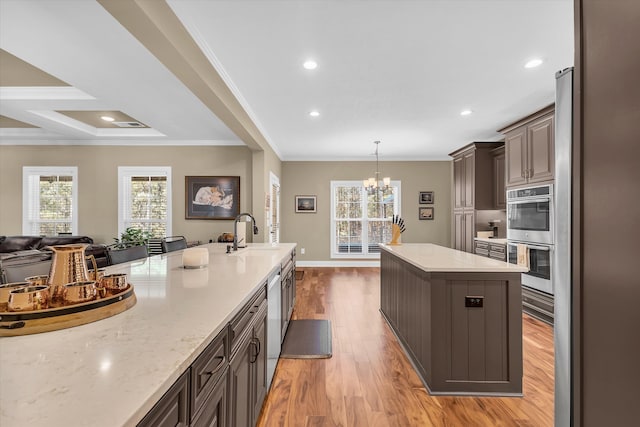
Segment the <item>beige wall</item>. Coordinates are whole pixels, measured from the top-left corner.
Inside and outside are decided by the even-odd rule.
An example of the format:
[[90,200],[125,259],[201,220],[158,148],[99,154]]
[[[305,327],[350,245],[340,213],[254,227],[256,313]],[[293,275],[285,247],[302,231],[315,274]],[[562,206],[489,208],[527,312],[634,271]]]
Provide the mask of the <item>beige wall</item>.
[[[330,180],[361,180],[374,174],[375,162],[284,162],[282,164],[281,223],[281,241],[298,243],[297,258],[299,262],[310,261],[330,261]],[[426,161],[422,162],[380,162],[383,175],[401,181],[401,214],[406,224],[406,230],[402,236],[402,241],[407,243],[424,242],[450,246],[451,236],[451,202],[452,174],[450,161]],[[418,206],[425,206],[418,203],[419,191],[434,191],[434,206],[434,221],[418,220]],[[317,195],[317,213],[295,213],[294,203],[295,195]],[[301,254],[300,248],[305,248],[305,255]]]
[[242,211],[253,211],[253,191],[252,153],[247,147],[158,147],[60,146],[0,146],[0,235],[22,235],[22,166],[77,166],[79,177],[79,234],[91,236],[98,243],[112,243],[117,233],[117,166],[172,166],[172,234],[186,236],[188,240],[206,241],[217,238],[220,233],[232,231],[233,222],[226,220],[185,220],[185,175],[240,176],[240,205]]

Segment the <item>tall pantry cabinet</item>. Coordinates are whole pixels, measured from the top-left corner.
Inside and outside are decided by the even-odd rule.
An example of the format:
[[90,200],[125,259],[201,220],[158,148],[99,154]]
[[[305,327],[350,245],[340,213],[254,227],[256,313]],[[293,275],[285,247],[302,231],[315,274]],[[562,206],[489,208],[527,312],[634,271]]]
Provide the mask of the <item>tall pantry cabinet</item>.
[[494,190],[495,179],[494,174],[494,155],[493,150],[504,144],[500,142],[475,142],[449,154],[453,159],[454,204],[453,209],[453,248],[472,253],[474,249],[475,225],[475,210],[490,210],[495,209]]

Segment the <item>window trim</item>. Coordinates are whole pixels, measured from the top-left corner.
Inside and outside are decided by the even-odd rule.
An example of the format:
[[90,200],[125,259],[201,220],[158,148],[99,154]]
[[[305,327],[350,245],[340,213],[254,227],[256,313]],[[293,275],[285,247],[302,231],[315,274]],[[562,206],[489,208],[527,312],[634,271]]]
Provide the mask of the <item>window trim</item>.
[[166,233],[165,237],[172,236],[172,191],[171,166],[141,166],[137,167],[127,166],[118,166],[118,236],[125,232],[125,213],[127,208],[125,205],[125,196],[129,187],[126,185],[130,183],[130,178],[134,176],[162,176],[167,178],[167,200]]
[[[356,187],[361,187],[361,190],[364,194],[366,191],[362,185],[362,181],[352,180],[333,180],[330,182],[331,190],[330,188],[331,201],[330,224],[331,233],[330,244],[330,259],[380,259],[380,253],[369,253],[365,254],[347,253],[340,253],[335,251],[336,247],[336,220],[335,216],[336,188],[341,186]],[[400,215],[401,209],[401,181],[395,180],[390,183],[390,187],[396,187],[396,199],[394,203],[394,215]],[[362,218],[363,241],[367,239],[366,231],[367,229],[369,218]],[[367,216],[367,197],[362,197],[362,213]],[[368,248],[368,242],[365,242],[365,246]]]
[[[49,175],[64,176],[72,176],[72,194],[71,229],[73,235],[78,235],[78,167],[76,166],[23,166],[23,176],[22,231],[22,235],[33,235],[31,224],[34,222],[30,217],[30,201],[32,200],[30,192],[29,177],[34,176],[45,176]],[[44,222],[39,219],[36,222]]]

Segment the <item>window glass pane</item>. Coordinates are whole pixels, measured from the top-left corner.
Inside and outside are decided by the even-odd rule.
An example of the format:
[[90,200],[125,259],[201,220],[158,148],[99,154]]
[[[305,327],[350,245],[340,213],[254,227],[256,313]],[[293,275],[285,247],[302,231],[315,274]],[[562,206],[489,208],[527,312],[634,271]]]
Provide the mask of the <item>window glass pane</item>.
[[332,184],[335,197],[333,201],[334,213],[334,225],[335,232],[333,254],[340,254],[345,255],[352,254],[365,255],[380,253],[379,244],[391,241],[391,220],[394,214],[398,212],[397,202],[398,204],[399,183],[384,190],[370,193],[358,182],[351,184]]
[[392,230],[391,221],[368,221],[368,242],[369,252],[379,252],[379,243],[386,243],[391,241],[392,234]]
[[[170,212],[168,188],[170,170],[166,168],[123,168],[128,170],[119,172],[126,196],[120,202],[125,204],[119,223],[119,228],[134,227],[148,232],[155,238],[163,237],[168,235]],[[151,173],[161,173],[164,175],[144,175],[147,170]]]
[[77,183],[73,183],[77,176],[77,167],[49,167],[23,167],[23,234],[32,235],[56,235],[60,233],[76,233],[77,221],[74,217],[73,208],[77,190]]
[[336,249],[338,253],[362,253],[362,223],[359,221],[336,221],[337,239],[337,247]]

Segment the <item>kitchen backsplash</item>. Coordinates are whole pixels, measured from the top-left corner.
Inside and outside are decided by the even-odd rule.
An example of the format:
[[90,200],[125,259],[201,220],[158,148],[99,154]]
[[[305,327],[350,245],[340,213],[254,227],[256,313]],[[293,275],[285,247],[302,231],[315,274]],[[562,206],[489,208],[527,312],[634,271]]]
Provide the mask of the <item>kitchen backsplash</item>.
[[493,221],[498,228],[498,238],[506,238],[506,211],[502,210],[476,210],[476,231],[488,231],[493,230],[488,223]]

